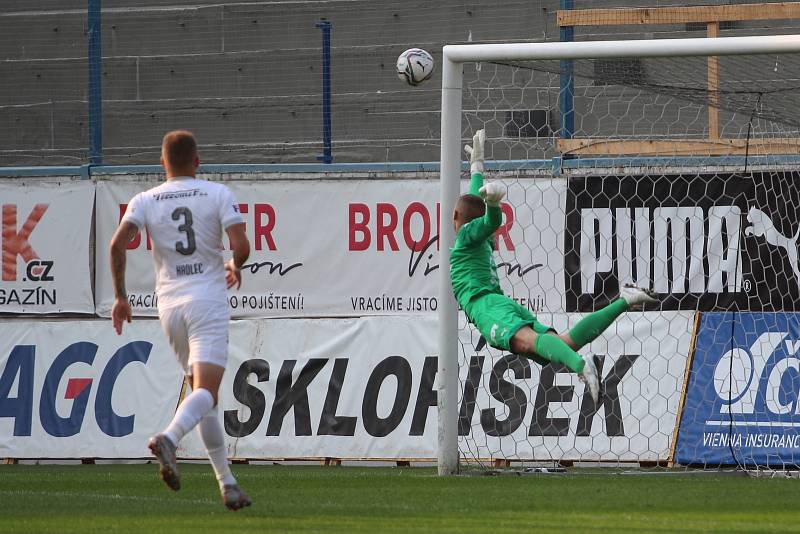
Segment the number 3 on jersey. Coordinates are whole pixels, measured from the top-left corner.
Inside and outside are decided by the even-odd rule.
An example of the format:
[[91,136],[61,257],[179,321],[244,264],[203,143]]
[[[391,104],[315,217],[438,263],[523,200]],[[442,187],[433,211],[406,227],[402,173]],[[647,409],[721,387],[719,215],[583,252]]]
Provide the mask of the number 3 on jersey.
[[171,217],[173,221],[178,221],[183,217],[183,224],[180,224],[177,228],[179,232],[184,232],[186,235],[186,244],[180,241],[175,243],[175,250],[179,253],[187,256],[193,254],[196,249],[195,233],[192,227],[193,222],[192,213],[190,209],[186,207],[180,207],[173,210]]

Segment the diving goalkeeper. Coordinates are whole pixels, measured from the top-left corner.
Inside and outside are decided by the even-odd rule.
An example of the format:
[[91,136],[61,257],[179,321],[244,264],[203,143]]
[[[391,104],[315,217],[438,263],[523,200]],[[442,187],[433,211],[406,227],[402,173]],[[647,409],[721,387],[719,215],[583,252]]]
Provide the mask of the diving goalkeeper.
[[596,338],[613,323],[616,318],[633,306],[657,302],[648,290],[631,286],[624,287],[619,298],[604,308],[586,316],[565,334],[558,334],[554,329],[539,322],[529,310],[505,295],[500,287],[493,255],[494,245],[494,234],[502,222],[501,200],[505,195],[505,187],[499,183],[483,183],[485,131],[480,130],[473,136],[473,146],[465,145],[465,150],[470,157],[471,169],[470,193],[461,196],[457,201],[453,217],[456,238],[450,256],[451,282],[456,299],[470,320],[490,345],[498,349],[525,356],[543,364],[550,362],[563,364],[577,374],[586,385],[593,400],[598,403],[600,384],[598,372],[591,356],[582,357],[576,352]]

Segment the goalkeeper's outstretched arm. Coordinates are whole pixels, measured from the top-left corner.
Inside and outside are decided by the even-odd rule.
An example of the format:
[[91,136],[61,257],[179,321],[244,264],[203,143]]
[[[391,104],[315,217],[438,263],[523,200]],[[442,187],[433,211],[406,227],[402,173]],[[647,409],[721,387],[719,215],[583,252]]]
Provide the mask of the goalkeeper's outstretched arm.
[[473,144],[464,146],[465,152],[470,156],[470,194],[479,195],[479,189],[483,186],[484,180],[483,174],[484,170],[484,155],[485,131],[482,129],[477,131],[473,137]]
[[474,220],[470,217],[466,217],[467,221],[461,220],[462,223],[469,221],[462,234],[462,243],[469,246],[473,243],[489,239],[501,224],[502,220],[502,212],[500,208],[500,203],[505,194],[505,188],[499,183],[484,183],[483,171],[484,167],[484,153],[485,133],[482,129],[477,131],[473,137],[473,144],[464,146],[465,151],[470,157],[470,169],[471,173],[470,190],[471,195],[479,196],[486,203],[484,216]]

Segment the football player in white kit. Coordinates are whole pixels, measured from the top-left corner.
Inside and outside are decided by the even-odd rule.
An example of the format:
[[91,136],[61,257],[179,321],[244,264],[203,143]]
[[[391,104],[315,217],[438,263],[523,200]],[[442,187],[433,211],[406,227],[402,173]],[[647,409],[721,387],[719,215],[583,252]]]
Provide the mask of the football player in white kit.
[[[228,354],[228,330],[230,315],[227,299],[227,288],[241,285],[240,268],[249,256],[250,246],[236,200],[226,185],[194,178],[200,161],[193,133],[186,131],[174,131],[166,134],[162,143],[161,163],[167,173],[165,183],[137,195],[130,202],[111,243],[111,266],[116,299],[112,309],[112,321],[117,334],[121,334],[123,323],[131,321],[131,310],[125,287],[125,262],[127,245],[142,230],[147,230],[153,245],[159,318],[163,329],[192,387],[192,392],[183,399],[167,429],[150,439],[148,446],[159,462],[161,478],[171,490],[181,489],[175,451],[181,438],[197,426],[218,480],[224,504],[228,509],[237,510],[251,504],[251,500],[239,487],[229,468],[222,426],[217,408],[217,397]],[[223,232],[228,235],[234,258],[223,262],[222,249]]]

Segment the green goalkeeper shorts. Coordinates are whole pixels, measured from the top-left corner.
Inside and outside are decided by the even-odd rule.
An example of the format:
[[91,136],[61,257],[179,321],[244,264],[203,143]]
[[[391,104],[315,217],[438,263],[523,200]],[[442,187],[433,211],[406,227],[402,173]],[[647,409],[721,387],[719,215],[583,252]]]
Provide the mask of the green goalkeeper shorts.
[[515,333],[524,326],[530,326],[538,335],[552,331],[552,328],[539,322],[529,310],[505,295],[490,293],[480,296],[470,301],[464,311],[490,345],[501,350],[511,351],[510,342]]

